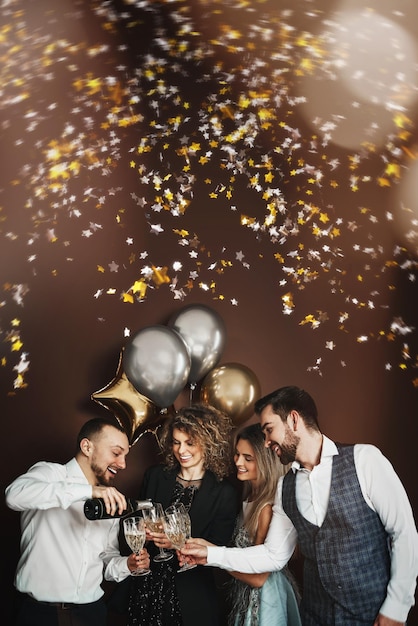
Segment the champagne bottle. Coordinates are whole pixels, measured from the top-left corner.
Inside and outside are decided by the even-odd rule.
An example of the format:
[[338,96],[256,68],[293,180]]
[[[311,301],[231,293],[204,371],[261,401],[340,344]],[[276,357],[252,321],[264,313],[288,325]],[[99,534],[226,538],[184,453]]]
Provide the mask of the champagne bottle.
[[119,518],[132,514],[142,509],[152,508],[152,500],[136,500],[131,498],[127,498],[127,509],[120,514],[117,512],[113,515],[107,513],[104,501],[102,498],[93,498],[91,499],[87,499],[84,504],[84,513],[87,519],[92,520],[97,520]]

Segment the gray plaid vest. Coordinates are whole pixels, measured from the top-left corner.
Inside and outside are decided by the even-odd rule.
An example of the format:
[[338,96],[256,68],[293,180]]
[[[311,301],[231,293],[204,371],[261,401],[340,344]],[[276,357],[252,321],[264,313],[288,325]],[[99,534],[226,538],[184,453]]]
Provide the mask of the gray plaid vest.
[[372,511],[363,498],[354,463],[354,446],[336,444],[339,452],[333,459],[330,496],[326,516],[321,527],[312,524],[301,515],[296,505],[295,493],[296,473],[290,470],[283,480],[283,508],[297,530],[299,544],[304,557],[304,577],[301,613],[315,617],[322,624],[329,623],[321,620],[325,616],[334,615],[335,611],[372,624],[386,596],[386,590],[390,574],[390,558],[388,537],[378,515]]

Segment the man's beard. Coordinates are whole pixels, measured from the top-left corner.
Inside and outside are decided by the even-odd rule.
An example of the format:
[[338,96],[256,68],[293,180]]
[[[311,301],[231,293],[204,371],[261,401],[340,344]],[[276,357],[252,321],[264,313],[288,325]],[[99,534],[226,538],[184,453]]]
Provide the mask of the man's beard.
[[107,486],[112,486],[113,478],[113,476],[107,477],[106,475],[107,467],[105,471],[104,471],[93,462],[92,461],[91,468],[95,475],[97,482],[98,485]]
[[279,444],[280,446],[281,453],[279,458],[282,464],[285,465],[292,463],[296,458],[297,447],[299,443],[300,439],[289,430],[286,433],[284,441],[282,445]]

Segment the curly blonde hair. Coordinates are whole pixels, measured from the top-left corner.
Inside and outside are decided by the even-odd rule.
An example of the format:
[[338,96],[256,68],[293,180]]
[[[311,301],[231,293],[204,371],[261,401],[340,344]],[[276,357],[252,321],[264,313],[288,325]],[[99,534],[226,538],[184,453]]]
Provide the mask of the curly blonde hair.
[[173,453],[173,430],[177,429],[185,433],[196,443],[201,444],[204,460],[204,469],[209,470],[220,480],[228,476],[232,470],[231,453],[231,434],[234,427],[231,419],[220,411],[210,405],[200,404],[195,404],[180,409],[174,414],[169,416],[163,424],[159,440],[160,450],[166,466],[171,469],[178,468],[179,464]]

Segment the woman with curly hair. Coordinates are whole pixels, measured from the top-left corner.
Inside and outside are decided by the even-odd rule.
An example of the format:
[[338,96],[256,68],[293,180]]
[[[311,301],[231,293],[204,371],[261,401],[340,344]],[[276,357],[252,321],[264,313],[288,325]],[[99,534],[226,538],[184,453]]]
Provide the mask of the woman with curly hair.
[[[154,502],[160,502],[164,508],[182,501],[188,511],[191,519],[193,536],[199,536],[219,545],[228,544],[231,540],[239,508],[239,493],[227,479],[230,472],[232,421],[217,409],[202,403],[183,408],[165,420],[160,437],[160,446],[163,463],[152,467],[146,471],[139,495],[140,499],[150,498]],[[172,559],[162,562],[151,561],[152,574],[144,577],[132,578],[128,612],[128,626],[219,626],[222,622],[219,603],[219,593],[212,568],[201,566],[182,572],[177,572],[179,565],[175,554]],[[153,540],[148,546],[151,557],[161,548],[172,549],[171,544],[162,531],[158,533],[148,533],[148,538]]]

